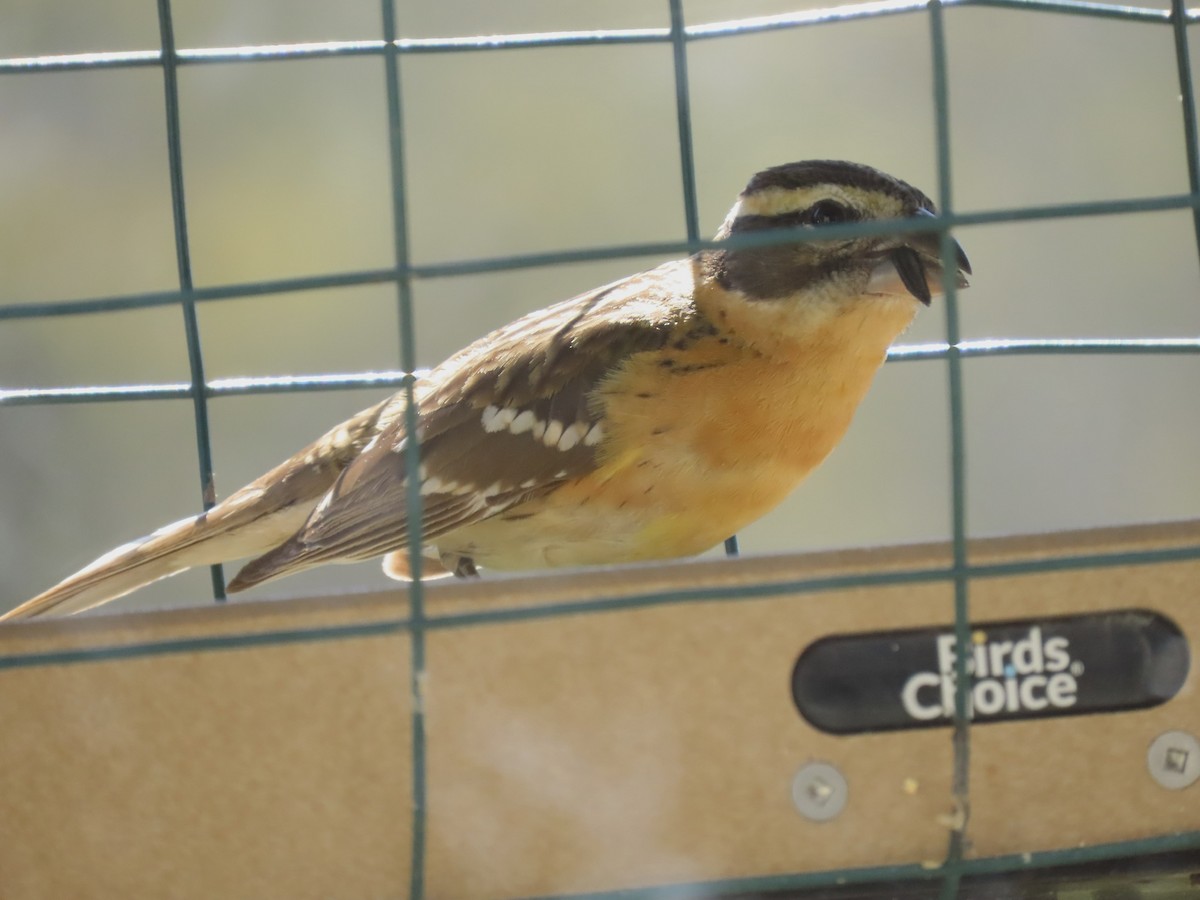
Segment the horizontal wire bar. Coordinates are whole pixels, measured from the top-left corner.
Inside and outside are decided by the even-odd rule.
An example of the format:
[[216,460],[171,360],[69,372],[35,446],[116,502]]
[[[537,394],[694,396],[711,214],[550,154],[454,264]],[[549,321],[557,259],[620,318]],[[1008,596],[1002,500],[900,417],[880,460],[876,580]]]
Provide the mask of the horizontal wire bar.
[[[423,54],[574,46],[667,43],[671,40],[670,28],[623,29],[400,39],[393,43],[400,53]],[[683,30],[686,40],[704,40],[925,11],[929,0],[880,0],[871,2],[689,26]],[[389,44],[380,40],[350,40],[185,49],[177,50],[178,65],[230,63],[375,55],[383,55]],[[0,74],[153,66],[162,63],[160,50],[130,50],[47,55],[0,59]],[[1072,0],[946,0],[944,6],[961,7],[983,6],[1021,11],[1046,12],[1165,24],[1170,23],[1170,11]],[[1200,10],[1188,10],[1187,25],[1200,21]]]
[[[943,342],[894,346],[888,353],[888,361],[897,362],[946,359],[952,351],[965,358],[1037,355],[1183,355],[1200,354],[1200,337],[1195,338],[993,339],[962,341],[953,347]],[[398,370],[279,376],[253,376],[213,379],[206,384],[207,397],[217,397],[396,387],[404,385],[405,373]],[[191,399],[191,386],[186,382],[141,385],[114,385],[47,388],[0,388],[0,406],[13,406],[143,400]],[[418,370],[418,378],[429,370]]]
[[180,64],[205,63],[223,63],[262,60],[278,60],[302,58],[322,58],[336,56],[382,55],[387,45],[383,40],[370,40],[307,42],[287,44],[181,49],[177,52]]
[[326,627],[319,629],[291,629],[121,644],[14,655],[0,655],[0,670],[99,662],[239,649],[258,646],[272,646],[377,637],[408,631],[409,622],[405,617],[369,623]]
[[58,388],[0,389],[0,406],[51,405],[69,403],[89,403],[111,401],[191,399],[191,386],[186,383],[170,383],[168,384],[101,386],[86,386]]
[[161,65],[162,55],[160,50],[118,51],[89,52],[0,59],[0,74],[12,74],[38,72],[111,68],[129,68]]
[[[79,300],[20,302],[0,306],[0,320],[87,314],[175,305],[184,299],[203,302],[394,282],[405,275],[420,279],[436,279],[623,258],[685,254],[694,246],[685,240],[619,245],[410,265],[406,272],[396,267],[202,287],[187,291],[174,290]],[[701,249],[733,249],[894,234],[926,233],[958,228],[1028,221],[1200,209],[1200,195],[1174,195],[1011,208],[918,219],[869,221],[821,227],[819,234],[813,229],[779,229],[733,236],[723,241],[703,240],[694,245]]]
[[[1200,337],[1194,338],[1149,338],[1083,339],[1075,338],[1053,339],[989,339],[961,341],[953,347],[953,351],[963,358],[1038,355],[1159,355],[1200,353]],[[894,346],[888,353],[888,361],[903,361],[943,359],[951,354],[952,346],[943,342]]]
[[[197,302],[266,296],[302,291],[331,289],[393,283],[399,274],[396,268],[387,268],[239,283],[192,289],[187,296]],[[37,302],[0,305],[0,320],[30,318],[46,316],[102,313],[178,305],[185,295],[177,289],[136,294],[78,300]]]
[[685,37],[690,40],[747,35],[829,23],[881,17],[889,15],[922,12],[929,8],[928,0],[878,0],[874,2],[858,3],[805,11],[746,18],[692,26],[685,28]]
[[942,866],[904,865],[834,869],[816,872],[747,877],[563,895],[544,895],[527,900],[690,900],[701,897],[720,897],[781,891],[862,885],[880,882],[925,882],[944,878],[949,874],[971,877],[1071,866],[1158,854],[1173,853],[1200,848],[1200,831],[1188,831],[1166,835],[1079,847],[962,860]]
[[[406,373],[396,371],[340,374],[241,377],[214,379],[206,384],[206,394],[210,397],[237,396],[402,386]],[[117,401],[191,399],[191,384],[177,383],[141,385],[91,386],[64,388],[0,389],[0,405],[28,405]],[[418,370],[418,375],[428,370]]]
[[[1035,12],[1043,12],[1156,23],[1171,23],[1171,12],[1167,10],[1074,0],[945,0],[944,6],[976,6]],[[1188,16],[1189,22],[1200,21],[1200,11],[1190,11]]]
[[[871,2],[692,26],[686,29],[686,36],[691,40],[762,32],[891,15],[926,11],[930,5],[928,0],[882,0]],[[1158,23],[1169,23],[1171,15],[1169,11],[1149,8],[1112,5],[1078,0],[943,0],[942,7],[961,7],[984,6],[1026,11],[1047,12]],[[1200,11],[1189,11],[1189,21],[1200,21]]]
[[837,886],[864,885],[881,882],[923,882],[944,878],[946,869],[926,867],[918,864],[897,864],[872,867],[848,868],[806,873],[765,875],[696,882],[683,882],[644,887],[624,888],[611,891],[546,895],[529,898],[524,900],[718,900],[729,897],[772,895],[776,892]]
[[[815,594],[838,590],[953,581],[956,573],[953,566],[883,572],[863,573],[741,585],[669,589],[638,594],[532,606],[501,607],[466,613],[427,613],[422,626],[428,630],[442,630],[690,603],[713,602],[737,602],[774,596]],[[405,617],[375,623],[295,629],[178,640],[151,641],[30,654],[0,654],[0,670],[83,663],[149,656],[236,649],[249,646],[370,637],[404,631],[410,626]],[[965,574],[972,580],[1135,565],[1153,565],[1200,560],[1200,544],[1159,549],[1067,555],[965,566]]]

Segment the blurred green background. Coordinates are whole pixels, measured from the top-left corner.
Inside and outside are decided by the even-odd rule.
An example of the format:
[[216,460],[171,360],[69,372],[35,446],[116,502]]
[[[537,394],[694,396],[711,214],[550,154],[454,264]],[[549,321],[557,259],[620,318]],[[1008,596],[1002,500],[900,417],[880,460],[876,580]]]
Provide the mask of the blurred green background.
[[[401,61],[412,260],[421,263],[685,237],[670,45],[652,44],[405,56]],[[393,265],[383,60],[356,58],[185,66],[179,73],[186,188],[194,278],[198,287]],[[954,197],[959,212],[1187,192],[1187,172],[1172,32],[1168,26],[981,8],[947,9]],[[1200,517],[1200,358],[1194,355],[977,359],[965,363],[969,532],[990,535]],[[144,69],[0,75],[0,304],[98,297],[177,288],[160,70]],[[937,195],[928,16],[912,14],[691,43],[688,55],[701,228],[711,234],[752,172],[802,158],[841,157],[876,165]],[[16,604],[118,544],[199,509],[190,400],[0,408],[0,610]],[[1200,334],[1200,271],[1190,213],[1167,212],[964,228],[958,234],[977,273],[960,303],[963,337],[1168,337]],[[783,507],[741,535],[747,554],[943,539],[951,529],[946,364],[933,361],[887,365],[841,448]],[[387,370],[399,367],[395,288],[376,286],[204,303],[198,308],[208,377]],[[165,308],[111,314],[0,321],[0,388],[182,382],[189,379],[181,312]],[[660,261],[643,257],[415,283],[418,354],[425,366],[517,315]],[[210,406],[218,490],[225,495],[386,391],[354,391],[215,399]],[[373,0],[190,0],[173,4],[181,48],[380,38],[380,10]],[[154,3],[138,1],[3,0],[0,58],[158,47]],[[665,1],[509,0],[503,3],[397,4],[400,34],[421,37],[669,25]],[[260,588],[258,597],[391,585],[372,563],[320,570]],[[819,3],[692,0],[684,5],[689,25],[818,7]],[[142,606],[203,602],[209,595],[207,572],[191,572],[141,593]],[[944,308],[934,303],[903,342],[942,341]]]

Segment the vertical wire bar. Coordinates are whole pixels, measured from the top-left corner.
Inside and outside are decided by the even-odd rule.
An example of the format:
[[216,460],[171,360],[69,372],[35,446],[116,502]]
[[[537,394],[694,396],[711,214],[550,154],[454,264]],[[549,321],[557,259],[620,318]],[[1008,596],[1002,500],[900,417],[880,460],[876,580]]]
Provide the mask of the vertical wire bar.
[[422,506],[419,477],[420,451],[414,390],[416,363],[415,333],[407,224],[402,104],[395,10],[392,0],[381,0],[383,29],[386,46],[384,57],[389,134],[389,149],[395,262],[397,267],[397,290],[400,360],[405,376],[403,390],[407,399],[404,417],[406,438],[404,457],[406,476],[406,510],[410,539],[409,553],[412,580],[409,584],[411,657],[410,686],[412,702],[412,822],[409,897],[413,900],[422,900],[424,893],[427,787],[423,687],[425,671],[425,620],[422,574]]
[[[1174,37],[1183,119],[1183,123],[1190,191],[1193,197],[1200,195],[1200,139],[1198,139],[1195,95],[1192,81],[1187,28],[1187,11],[1185,0],[1172,0],[1171,15]],[[1192,207],[1193,224],[1198,253],[1200,253],[1200,207]]]
[[694,163],[693,140],[687,67],[687,45],[682,0],[669,0],[679,146],[684,206],[689,250],[694,253],[694,246],[699,240],[699,225]]
[[[670,15],[680,161],[687,238],[690,252],[694,252],[695,246],[700,239],[693,142],[693,132],[690,109],[690,95],[687,66],[687,42],[682,0],[668,0]],[[739,555],[738,539],[736,534],[726,539],[724,546],[727,557]]]
[[[955,701],[952,742],[953,748],[952,792],[957,820],[951,831],[945,864],[946,872],[941,891],[941,900],[948,900],[958,895],[965,836],[969,813],[970,741],[967,659],[970,642],[966,531],[966,476],[962,360],[958,349],[960,334],[956,293],[957,271],[956,254],[948,231],[942,230],[941,237],[946,338],[949,349],[947,356],[950,419],[955,636]],[[943,8],[941,0],[930,0],[930,19],[938,175],[939,208],[944,216],[952,213],[948,80]]]
[[[207,511],[216,503],[207,402],[207,393],[199,328],[194,300],[190,296],[193,286],[185,203],[177,75],[177,59],[170,0],[158,0],[157,5],[161,39],[171,194],[179,282],[183,297],[181,301],[190,371],[190,394],[192,399],[203,508]],[[214,599],[219,603],[225,600],[225,583],[222,565],[214,564],[210,569]]]

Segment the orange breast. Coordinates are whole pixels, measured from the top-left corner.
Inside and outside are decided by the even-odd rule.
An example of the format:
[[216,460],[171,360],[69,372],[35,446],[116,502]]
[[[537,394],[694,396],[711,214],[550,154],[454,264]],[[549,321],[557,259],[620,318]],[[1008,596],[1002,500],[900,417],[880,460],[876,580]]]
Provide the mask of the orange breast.
[[843,436],[890,343],[912,316],[911,309],[893,316],[865,315],[839,318],[797,340],[775,342],[768,353],[719,333],[682,346],[635,355],[600,391],[606,436],[599,448],[601,465],[593,472],[515,510],[512,520],[503,515],[467,529],[476,562],[498,568],[588,564],[667,558],[701,553],[775,507],[825,458]]

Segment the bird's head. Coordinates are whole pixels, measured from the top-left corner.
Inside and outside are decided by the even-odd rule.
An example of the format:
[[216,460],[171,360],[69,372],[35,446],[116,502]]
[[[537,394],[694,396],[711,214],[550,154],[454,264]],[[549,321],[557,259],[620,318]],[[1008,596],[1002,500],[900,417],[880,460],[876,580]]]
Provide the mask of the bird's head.
[[[870,297],[914,298],[927,306],[942,289],[942,261],[940,236],[932,232],[874,235],[711,251],[704,258],[704,267],[722,288],[742,294],[749,302],[798,298],[814,301],[841,302],[849,298]],[[753,176],[717,233],[718,240],[774,229],[801,228],[819,229],[828,225],[935,216],[935,206],[925,194],[900,180],[865,165],[838,161],[803,161],[766,169]],[[953,243],[958,287],[966,287],[971,268],[959,244]]]

